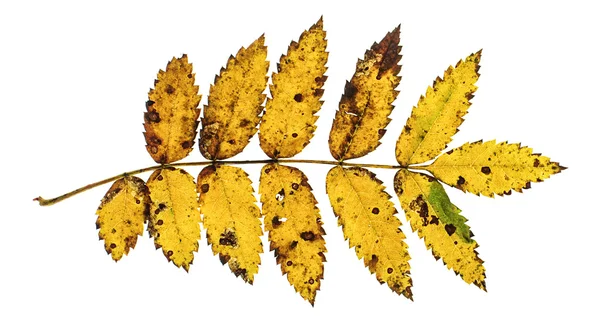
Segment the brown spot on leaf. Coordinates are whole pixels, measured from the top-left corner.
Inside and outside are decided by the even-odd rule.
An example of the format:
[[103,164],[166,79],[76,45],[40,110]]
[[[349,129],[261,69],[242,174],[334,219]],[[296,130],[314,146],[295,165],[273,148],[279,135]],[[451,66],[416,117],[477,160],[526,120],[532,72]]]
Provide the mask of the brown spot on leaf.
[[370,261],[369,262],[369,267],[375,268],[376,265],[378,261],[378,257],[377,256],[373,254]]
[[525,184],[524,189],[530,189],[531,187],[531,182],[530,183],[529,181]]
[[234,231],[226,231],[220,235],[219,244],[222,245],[234,247],[238,246],[237,241],[237,237]]
[[450,224],[446,224],[445,227],[444,227],[449,236],[451,236],[455,233],[456,229],[456,227],[454,225]]
[[393,268],[389,267],[387,270],[388,275],[389,274],[392,274],[393,270]]
[[175,92],[175,88],[172,86],[171,85],[167,85],[166,90],[165,90],[167,94],[173,94]]
[[160,117],[158,113],[154,111],[149,112],[145,113],[145,117],[147,121],[151,122],[158,123],[161,121]]
[[540,163],[539,159],[535,158],[533,164],[534,167],[538,167]]
[[314,284],[314,279],[310,278],[308,282],[310,283],[308,284],[312,284],[310,285]]
[[299,186],[297,183],[292,183],[292,189],[297,190],[298,190]]
[[157,223],[157,225],[160,225],[158,226],[163,225],[164,221],[163,223],[163,220],[158,220]]
[[167,253],[167,257],[170,257],[174,254],[172,250],[169,250]]
[[481,168],[481,172],[487,175],[491,173],[491,169],[489,167],[485,166]]
[[192,142],[188,141],[183,141],[181,145],[183,149],[187,149],[191,148],[192,144]]
[[243,119],[240,123],[239,126],[241,127],[245,127],[249,125],[250,123],[251,125],[251,121],[247,119]]
[[219,257],[220,261],[223,265],[227,263],[230,259],[230,256],[225,254],[221,254],[220,252]]
[[302,102],[303,100],[303,95],[299,93],[294,96],[294,100],[297,102]]
[[202,184],[200,190],[201,188],[201,192],[203,193],[207,193],[209,191],[210,187],[210,185],[205,183],[206,184]]
[[466,182],[465,179],[461,176],[460,175],[457,181],[457,185],[459,186],[463,185]]
[[272,220],[272,225],[275,227],[279,226],[281,223],[281,221],[280,221],[278,216],[274,216]]
[[292,137],[294,138],[298,137],[298,134],[296,133],[292,133]]
[[233,139],[231,139],[227,142],[232,145],[236,144],[236,141]]
[[155,147],[154,145],[150,147],[150,151],[153,155],[154,154],[158,153],[158,149],[156,145]]
[[158,181],[162,181],[163,179],[162,175],[158,175],[157,178]]
[[293,249],[297,246],[298,242],[299,241],[292,241],[290,244],[290,249]]
[[291,261],[287,261],[286,264],[288,266],[292,266],[293,264],[293,262]]
[[429,223],[430,224],[434,224],[438,225],[439,223],[439,218],[436,216],[432,215],[431,219]]
[[311,231],[306,231],[301,233],[301,238],[306,241],[310,241],[314,240],[315,236],[313,232]]
[[111,250],[112,249],[113,249],[117,247],[116,244],[112,243],[110,245]]
[[379,214],[379,209],[376,207],[372,209],[372,213],[376,215]]

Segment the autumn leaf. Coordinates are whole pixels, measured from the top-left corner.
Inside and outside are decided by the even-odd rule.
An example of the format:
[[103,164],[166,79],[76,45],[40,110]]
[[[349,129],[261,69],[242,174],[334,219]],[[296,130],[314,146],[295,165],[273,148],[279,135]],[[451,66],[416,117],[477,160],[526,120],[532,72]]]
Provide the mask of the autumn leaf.
[[272,75],[272,84],[270,88],[271,98],[267,98],[266,109],[261,121],[259,136],[260,146],[267,155],[272,158],[288,158],[294,156],[303,150],[313,136],[316,127],[315,123],[318,117],[315,115],[321,107],[322,103],[320,99],[323,93],[322,87],[327,78],[324,74],[328,57],[326,50],[327,43],[325,39],[326,34],[323,28],[322,18],[308,30],[303,32],[298,42],[292,42],[288,49],[287,55],[282,56],[277,67],[277,72]]
[[457,131],[470,105],[470,100],[477,88],[475,84],[479,77],[479,64],[481,56],[481,50],[458,62],[455,68],[449,67],[444,74],[443,79],[438,77],[434,82],[432,87],[428,87],[425,96],[421,96],[418,105],[413,110],[396,144],[396,156],[398,163],[404,166],[417,163],[423,163],[436,157],[445,148]]
[[187,272],[194,259],[194,254],[198,249],[198,241],[200,237],[200,216],[196,191],[193,177],[183,170],[170,167],[154,171],[149,178],[147,183],[152,201],[150,209],[150,219],[148,225],[148,229],[157,249],[162,248],[164,256],[178,267],[183,267]]
[[424,239],[427,249],[431,249],[434,257],[442,260],[447,267],[454,270],[457,275],[459,274],[465,282],[474,284],[484,290],[486,289],[485,280],[485,270],[476,250],[478,244],[472,239],[473,235],[466,223],[466,219],[460,215],[460,211],[455,205],[451,203],[442,185],[433,178],[424,174],[401,169],[397,173],[394,180],[394,188],[399,198],[402,207],[413,230],[418,232],[419,237]]
[[281,267],[282,274],[287,274],[288,281],[302,297],[314,305],[316,293],[320,288],[321,279],[323,279],[323,264],[326,250],[323,236],[325,232],[322,227],[321,216],[317,207],[317,202],[313,195],[307,178],[302,171],[296,168],[277,164],[267,164],[262,169],[259,191],[261,195],[262,210],[265,218],[265,229],[269,234],[270,248],[275,251],[276,260]]
[[144,181],[139,178],[132,176],[126,176],[114,182],[102,200],[96,212],[98,216],[96,226],[99,231],[99,238],[105,241],[105,250],[116,261],[120,260],[124,255],[128,254],[129,250],[135,247],[137,240],[137,235],[141,236],[143,232],[144,224],[146,220],[150,203],[149,192]]
[[184,158],[190,153],[196,136],[200,111],[198,107],[201,97],[198,93],[199,89],[194,83],[195,75],[192,70],[192,64],[188,63],[185,53],[181,58],[174,58],[168,63],[165,71],[160,70],[154,88],[149,91],[149,99],[146,104],[147,110],[144,115],[145,138],[147,143],[146,148],[150,155],[157,163],[164,164],[171,163]]
[[532,182],[540,182],[561,171],[566,168],[539,154],[534,154],[531,148],[523,147],[519,144],[509,144],[505,142],[497,143],[493,140],[485,142],[480,141],[472,143],[467,143],[460,147],[449,151],[439,157],[430,165],[423,167],[440,180],[463,191],[467,191],[477,195],[481,194],[492,198],[494,194],[503,195],[509,195],[513,189],[519,192],[530,187]]
[[369,267],[370,273],[375,273],[377,279],[381,284],[386,283],[393,291],[406,297],[412,299],[410,271],[408,247],[404,241],[406,235],[400,230],[401,223],[395,215],[397,212],[393,204],[390,200],[391,196],[385,192],[381,181],[376,178],[374,174],[367,170],[359,167],[347,168],[336,166],[329,171],[326,181],[326,190],[335,214],[338,218],[338,222],[343,228],[344,236],[349,242],[350,247],[355,247],[355,251],[359,259],[364,259],[364,264]]
[[241,152],[249,142],[249,140],[257,131],[256,127],[260,120],[260,115],[263,109],[261,105],[266,97],[263,93],[266,87],[268,77],[266,76],[269,64],[266,58],[268,49],[264,45],[264,36],[261,36],[247,48],[241,48],[235,57],[231,56],[228,61],[226,67],[221,69],[220,75],[215,78],[214,85],[211,85],[208,100],[208,105],[204,107],[199,144],[200,150],[205,159],[218,160],[229,158]]
[[220,261],[224,264],[228,263],[231,270],[236,276],[241,276],[245,282],[252,284],[260,262],[260,254],[262,253],[260,211],[257,206],[250,180],[245,172],[241,168],[224,165],[212,165],[204,168],[198,176],[197,187],[200,197],[200,206],[203,217],[203,225],[207,230],[207,243],[212,246],[213,254],[219,254]]
[[[394,178],[394,188],[409,223],[432,253],[466,282],[486,290],[485,269],[476,249],[478,245],[460,209],[450,201],[442,182],[466,192],[492,197],[530,188],[531,183],[542,181],[566,168],[520,144],[497,143],[493,141],[468,143],[442,154],[464,120],[479,77],[480,50],[451,66],[429,87],[413,109],[397,141],[395,153],[399,165],[344,162],[366,155],[377,148],[389,122],[400,79],[400,27],[396,28],[367,50],[363,59],[358,60],[353,78],[347,82],[329,134],[329,150],[335,161],[318,159],[294,159],[311,140],[316,130],[317,113],[321,108],[328,54],[322,17],[287,48],[272,76],[269,95],[262,115],[269,64],[264,35],[231,57],[214,81],[204,110],[199,138],[200,153],[210,161],[170,164],[190,154],[198,125],[200,97],[192,66],[185,55],[171,60],[164,71],[160,70],[148,100],[144,120],[146,148],[158,165],[134,170],[93,183],[52,199],[34,198],[41,205],[51,205],[94,187],[114,181],[97,211],[97,228],[107,251],[116,262],[134,247],[146,220],[150,235],[168,260],[188,271],[198,249],[202,222],[211,251],[237,276],[252,285],[261,263],[262,243],[261,215],[250,179],[244,170],[230,164],[262,164],[259,188],[262,212],[270,246],[282,273],[301,296],[313,306],[323,278],[326,247],[321,213],[305,172],[286,164],[334,165],[326,176],[326,191],[345,238],[358,257],[381,284],[387,284],[391,291],[413,300],[408,248],[397,212],[382,182],[368,168],[398,170]],[[260,122],[259,143],[268,159],[225,160],[242,152],[256,132]],[[176,166],[204,166],[195,182],[192,176]],[[153,171],[146,184],[134,175]]]
[[355,73],[351,80],[347,82],[335,116],[329,138],[329,146],[332,156],[339,161],[360,157],[369,153],[378,147],[380,138],[386,133],[385,128],[390,121],[388,117],[394,107],[392,103],[400,92],[395,90],[401,79],[398,75],[401,68],[398,64],[401,58],[399,42],[400,38],[400,28],[399,26],[384,37],[380,43],[374,43],[370,50],[367,50],[363,60],[358,60]]

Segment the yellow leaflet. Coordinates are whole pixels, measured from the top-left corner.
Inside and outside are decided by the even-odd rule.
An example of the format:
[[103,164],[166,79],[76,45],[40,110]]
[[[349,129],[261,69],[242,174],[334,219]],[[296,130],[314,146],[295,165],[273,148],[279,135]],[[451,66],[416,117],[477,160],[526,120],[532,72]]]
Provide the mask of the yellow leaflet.
[[418,232],[419,236],[424,239],[427,249],[431,249],[435,259],[441,258],[448,268],[454,270],[456,274],[460,274],[465,283],[474,284],[485,291],[485,270],[476,250],[478,245],[472,238],[472,233],[466,223],[466,219],[460,215],[460,210],[451,203],[441,184],[431,177],[420,173],[415,173],[402,169],[397,172],[394,182],[394,187],[399,199],[413,230]]
[[386,133],[385,128],[390,121],[389,116],[393,108],[392,103],[396,98],[399,92],[395,90],[401,80],[398,74],[401,68],[398,63],[401,58],[399,42],[400,38],[399,26],[385,36],[380,43],[374,43],[370,50],[366,51],[364,59],[357,62],[356,71],[350,82],[346,83],[345,89],[335,116],[329,138],[329,145],[332,156],[337,160],[343,160],[361,157],[369,153],[378,147],[380,138]]
[[322,18],[307,31],[303,32],[298,42],[292,42],[288,49],[287,55],[281,57],[278,67],[278,72],[272,74],[272,84],[270,90],[272,98],[267,99],[265,113],[262,118],[259,135],[261,148],[270,158],[287,158],[292,157],[302,151],[312,138],[316,128],[315,123],[317,119],[316,113],[320,110],[322,103],[320,99],[323,93],[323,85],[327,77],[324,76],[328,54],[326,50],[327,42],[325,38],[326,34],[323,28]]
[[458,62],[455,68],[449,67],[444,74],[443,79],[437,78],[434,82],[433,87],[428,87],[425,96],[421,96],[417,106],[413,108],[412,112],[396,144],[396,157],[398,162],[405,166],[409,164],[422,163],[435,158],[449,143],[463,121],[463,117],[471,104],[469,102],[477,88],[475,84],[479,77],[479,64],[482,50],[467,57],[464,62],[462,60]]
[[200,237],[200,214],[198,208],[198,200],[193,177],[182,169],[166,168],[154,171],[147,182],[152,202],[148,230],[153,238],[157,249],[161,247],[166,258],[178,267],[183,267],[187,272],[194,259],[194,252],[198,250],[198,241]]
[[105,241],[105,249],[112,257],[116,261],[120,260],[124,254],[128,254],[130,249],[135,247],[137,240],[137,236],[143,234],[143,227],[145,222],[150,201],[148,189],[143,180],[133,176],[129,176],[117,180],[111,187],[103,198],[99,207],[96,213],[98,217],[96,222],[96,226],[99,231],[99,238]]
[[364,259],[365,266],[368,266],[371,273],[375,273],[377,279],[381,284],[386,283],[393,291],[406,297],[412,299],[410,271],[408,247],[404,241],[405,237],[400,228],[401,223],[395,215],[397,212],[393,204],[390,200],[390,195],[385,192],[381,181],[377,179],[373,173],[363,168],[344,168],[337,166],[329,171],[326,181],[326,189],[335,214],[339,218],[338,223],[342,226],[345,238],[349,240],[350,247],[354,247],[359,259]]
[[219,258],[223,264],[228,263],[231,270],[236,276],[240,276],[247,282],[252,284],[260,262],[260,254],[262,253],[260,211],[257,206],[250,180],[245,172],[241,168],[230,166],[212,165],[204,168],[198,176],[197,188],[200,195],[200,203],[203,216],[203,224],[207,231],[207,240],[212,249],[214,254],[219,253]]
[[201,97],[198,93],[199,89],[194,83],[195,75],[192,71],[192,64],[188,63],[185,53],[181,58],[174,58],[169,62],[165,71],[160,70],[154,88],[149,91],[149,100],[146,104],[147,110],[144,114],[144,125],[145,131],[144,135],[147,143],[146,148],[153,159],[158,163],[164,164],[171,163],[184,158],[190,153],[196,136],[200,111],[198,107]]
[[326,250],[323,236],[325,232],[322,227],[320,212],[316,206],[317,202],[312,193],[306,176],[297,168],[275,164],[267,164],[262,169],[259,192],[261,196],[262,208],[265,219],[265,230],[269,232],[270,248],[275,251],[277,262],[281,267],[282,274],[287,274],[288,281],[302,297],[314,305],[316,293],[320,288],[320,283],[323,278],[323,264]]
[[504,142],[498,144],[493,140],[484,143],[480,141],[472,143],[467,143],[460,147],[449,151],[437,158],[435,162],[423,168],[429,171],[440,180],[463,191],[467,191],[477,195],[482,194],[492,198],[494,194],[503,195],[509,195],[512,189],[520,192],[524,189],[530,188],[531,182],[540,182],[566,168],[555,162],[551,162],[549,158],[538,154],[533,154],[531,148],[523,147],[518,144],[508,144]]
[[267,49],[264,45],[264,36],[261,36],[246,49],[242,47],[238,52],[236,57],[230,56],[226,66],[215,79],[214,85],[211,85],[208,100],[208,105],[204,107],[199,143],[200,151],[205,158],[213,160],[229,158],[241,152],[248,143],[250,138],[257,132],[256,127],[260,120],[260,115],[263,109],[261,105],[265,98],[264,92],[268,78],[266,74],[270,63],[266,60]]

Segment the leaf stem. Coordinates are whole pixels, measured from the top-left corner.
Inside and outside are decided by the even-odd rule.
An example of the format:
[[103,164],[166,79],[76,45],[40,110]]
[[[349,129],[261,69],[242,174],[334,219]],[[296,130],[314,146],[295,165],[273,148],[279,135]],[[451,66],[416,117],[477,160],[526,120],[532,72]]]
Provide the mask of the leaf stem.
[[399,169],[404,167],[397,165],[369,164],[355,163],[350,163],[334,161],[320,160],[285,159],[266,159],[264,160],[249,160],[227,161],[211,161],[185,162],[161,165],[156,165],[127,172],[89,184],[54,198],[46,199],[40,196],[33,199],[38,202],[40,206],[50,206],[83,192],[119,179],[128,176],[135,175],[154,170],[169,167],[201,166],[217,164],[232,164],[236,165],[276,163],[305,164],[340,165],[344,166],[373,168],[390,169]]

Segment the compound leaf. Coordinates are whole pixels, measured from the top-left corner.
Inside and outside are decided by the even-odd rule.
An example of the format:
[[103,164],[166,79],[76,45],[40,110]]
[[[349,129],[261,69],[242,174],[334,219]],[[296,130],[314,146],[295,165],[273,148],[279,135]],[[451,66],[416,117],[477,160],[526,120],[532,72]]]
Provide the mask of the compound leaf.
[[231,270],[236,276],[241,276],[245,282],[252,284],[260,262],[260,254],[262,253],[260,211],[257,206],[250,180],[245,171],[240,168],[226,165],[212,165],[204,168],[198,176],[197,187],[200,197],[201,211],[203,215],[203,224],[207,231],[207,243],[212,246],[213,254],[218,254],[222,264],[228,263]]
[[390,121],[389,116],[394,107],[392,103],[396,98],[399,92],[395,90],[401,79],[398,75],[401,68],[398,64],[401,58],[399,45],[400,37],[399,26],[384,37],[380,43],[374,43],[370,50],[367,50],[363,60],[358,60],[355,73],[351,80],[347,82],[335,116],[329,138],[329,146],[332,156],[337,160],[343,160],[361,157],[369,153],[378,147],[380,138],[386,133],[385,128]]
[[200,237],[200,213],[198,209],[198,200],[193,177],[184,170],[170,167],[154,171],[149,178],[147,184],[150,191],[151,203],[148,230],[153,238],[157,249],[161,247],[166,258],[178,267],[183,267],[187,272],[194,259],[194,254],[198,249],[198,241]]
[[195,76],[193,72],[192,64],[187,62],[187,55],[184,54],[181,58],[174,58],[169,62],[165,71],[160,70],[154,88],[149,91],[149,100],[146,104],[147,111],[144,113],[146,148],[150,155],[157,163],[164,164],[171,163],[184,158],[190,153],[196,136],[200,111],[198,107],[201,97],[198,93],[199,87],[194,85]]
[[229,158],[241,152],[249,142],[249,140],[257,131],[256,127],[260,120],[260,115],[263,109],[261,105],[265,99],[264,91],[268,80],[267,73],[269,63],[266,59],[267,53],[267,48],[264,44],[264,36],[261,36],[250,45],[247,49],[242,47],[235,57],[231,56],[228,60],[226,67],[221,69],[220,75],[215,78],[214,85],[211,85],[207,104],[204,108],[199,144],[200,151],[205,158],[213,160],[219,160]]
[[129,250],[135,247],[137,240],[137,236],[143,234],[144,223],[147,217],[149,204],[150,206],[149,192],[143,180],[133,176],[128,176],[115,181],[101,201],[96,213],[98,217],[96,222],[96,226],[99,231],[99,238],[105,241],[105,250],[116,261],[120,260],[124,255],[128,254]]
[[443,80],[438,77],[434,82],[432,87],[428,87],[425,96],[421,96],[417,106],[413,108],[412,112],[396,144],[396,156],[398,163],[404,166],[417,163],[422,163],[434,158],[445,148],[457,131],[470,105],[470,100],[477,88],[475,84],[479,77],[479,64],[481,56],[481,50],[458,62],[455,68],[449,67],[444,74]]
[[440,180],[463,191],[467,191],[477,195],[481,194],[490,197],[497,195],[509,195],[513,189],[519,192],[530,187],[532,182],[540,182],[565,169],[556,162],[551,162],[549,158],[538,154],[534,154],[531,148],[523,147],[519,144],[509,144],[505,142],[497,143],[493,140],[485,142],[480,141],[472,143],[466,143],[461,147],[451,150],[437,158],[432,164],[422,168],[427,170]]
[[322,227],[321,217],[306,176],[297,168],[275,164],[267,164],[262,169],[259,191],[261,195],[262,208],[265,219],[265,229],[269,234],[270,248],[275,251],[276,260],[281,267],[282,274],[287,274],[288,281],[302,297],[314,305],[316,293],[319,289],[323,274],[326,248],[323,236],[325,232]]
[[478,244],[472,239],[473,235],[466,223],[466,219],[460,215],[460,209],[451,203],[442,185],[436,179],[421,173],[415,173],[402,169],[397,172],[394,182],[394,187],[399,199],[413,230],[418,232],[419,237],[424,239],[427,249],[431,249],[433,256],[437,259],[441,258],[449,269],[453,269],[455,273],[460,275],[465,282],[474,284],[485,291],[485,270],[476,250]]
[[371,273],[375,273],[377,279],[381,284],[386,283],[393,291],[406,297],[412,299],[410,271],[408,247],[404,241],[405,237],[400,228],[401,223],[395,215],[397,212],[393,204],[390,200],[390,195],[385,192],[381,181],[377,179],[373,173],[363,168],[344,168],[337,166],[329,171],[326,181],[326,189],[335,214],[339,218],[338,223],[342,226],[345,238],[349,240],[350,247],[355,247],[355,251],[359,259],[364,259],[365,266],[368,266]]
[[328,54],[326,50],[327,42],[325,38],[326,34],[323,28],[322,18],[308,30],[303,32],[298,42],[292,42],[288,49],[287,55],[282,56],[278,65],[277,73],[273,73],[270,89],[271,97],[267,99],[265,112],[261,121],[259,136],[260,146],[267,155],[272,158],[288,158],[294,156],[303,150],[313,136],[316,127],[315,123],[318,118],[315,114],[320,110],[322,103],[320,99],[323,93],[322,88],[327,77],[324,76]]

